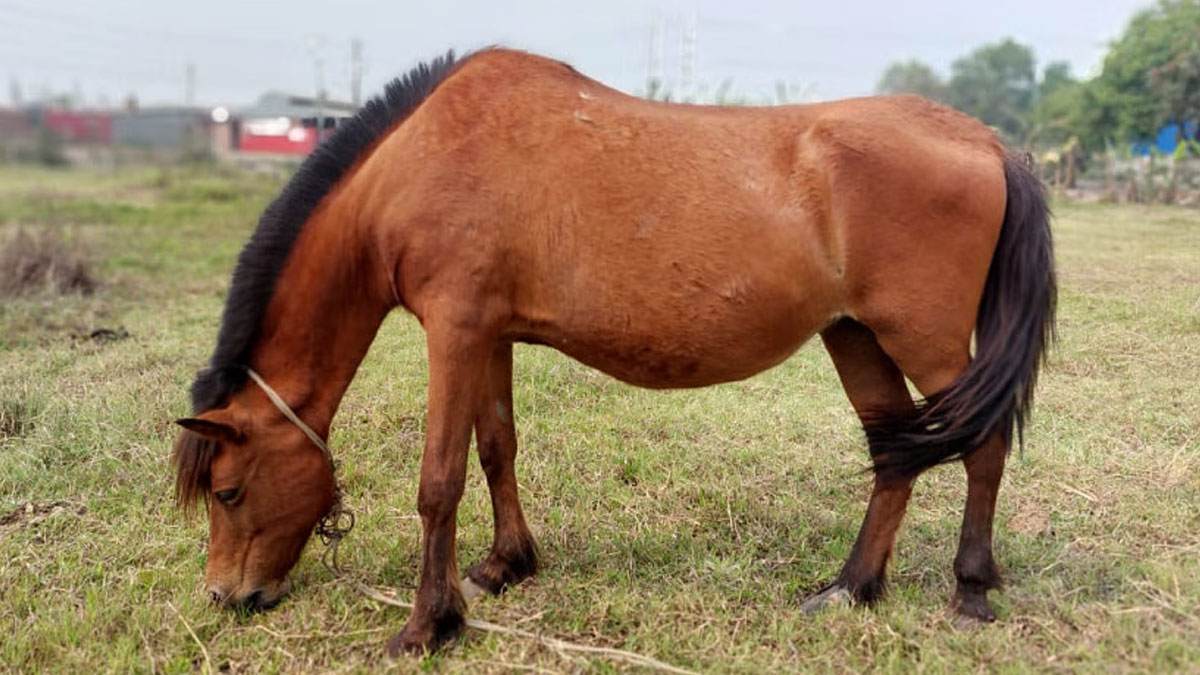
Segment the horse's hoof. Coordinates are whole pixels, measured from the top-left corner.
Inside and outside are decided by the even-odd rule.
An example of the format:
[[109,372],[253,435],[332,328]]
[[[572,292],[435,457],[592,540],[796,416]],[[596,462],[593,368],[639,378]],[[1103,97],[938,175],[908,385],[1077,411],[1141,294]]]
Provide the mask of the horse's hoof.
[[416,626],[411,619],[401,631],[387,641],[387,654],[394,658],[401,655],[420,656],[433,653],[441,646],[458,635],[462,630],[463,621],[461,617],[457,623],[446,621]]
[[971,630],[984,624],[996,621],[996,614],[988,602],[985,595],[979,594],[957,594],[952,603],[954,614],[952,622],[955,627],[961,630]]
[[415,635],[406,628],[389,639],[386,646],[387,652],[390,657],[395,658],[403,655],[420,656],[431,650],[430,646],[432,635]]
[[460,583],[462,594],[465,602],[469,603],[473,602],[476,598],[490,594],[492,594],[489,590],[478,584],[468,575],[463,577]]
[[[469,567],[462,582],[463,592],[468,601],[483,594],[498,595],[537,573],[538,565],[536,548],[531,539],[524,544],[513,549],[519,552],[502,555],[493,552],[485,559]],[[473,589],[468,592],[468,579]]]
[[801,606],[801,611],[806,615],[811,616],[823,611],[835,608],[848,607],[853,604],[851,592],[846,588],[835,584],[822,590],[805,601]]

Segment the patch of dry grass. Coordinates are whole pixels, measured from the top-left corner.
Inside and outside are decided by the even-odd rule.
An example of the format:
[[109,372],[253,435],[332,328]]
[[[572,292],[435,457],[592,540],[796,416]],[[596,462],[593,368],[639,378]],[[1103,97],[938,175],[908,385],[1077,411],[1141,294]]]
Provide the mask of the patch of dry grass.
[[8,234],[0,232],[0,298],[43,293],[58,294],[91,294],[99,284],[88,249],[76,238],[69,238],[58,228],[33,231],[18,227],[15,232]]
[[[1057,226],[1062,282],[1060,342],[1042,381],[1025,452],[1010,459],[997,514],[996,551],[1009,587],[994,596],[1001,620],[970,633],[954,630],[946,610],[965,488],[961,467],[940,467],[919,479],[893,563],[891,595],[873,610],[846,609],[809,619],[798,610],[803,596],[834,575],[854,540],[868,492],[864,444],[827,357],[817,344],[752,380],[703,390],[663,393],[632,389],[541,347],[517,349],[515,417],[522,443],[517,468],[526,510],[546,563],[540,577],[472,608],[472,616],[581,642],[627,649],[704,672],[836,671],[1192,671],[1200,661],[1200,387],[1200,213],[1173,208],[1060,206]],[[110,204],[92,234],[131,242],[117,251],[101,246],[100,272],[114,280],[85,301],[65,297],[36,311],[87,310],[86,319],[129,329],[129,340],[76,343],[73,321],[26,323],[36,303],[17,299],[0,316],[0,401],[21,401],[29,424],[0,443],[0,518],[33,507],[0,530],[0,664],[23,671],[367,671],[382,668],[382,644],[406,619],[402,611],[377,606],[328,576],[311,549],[296,569],[292,596],[271,614],[244,616],[213,610],[200,593],[206,525],[184,522],[171,506],[170,420],[186,412],[186,386],[212,346],[229,269],[271,186],[240,199],[209,199],[222,177],[202,177],[206,188],[148,197],[146,176],[92,178],[116,196],[124,179],[141,190],[137,210]],[[397,315],[386,323],[343,405],[331,440],[358,523],[341,554],[358,577],[410,598],[417,575],[420,530],[415,507],[426,375],[422,334],[414,321]],[[614,672],[626,667],[562,654],[529,641],[470,633],[433,658],[396,663],[405,672]],[[461,566],[486,553],[491,532],[489,503],[481,471],[472,468],[458,523]],[[38,182],[27,170],[9,182],[0,168],[0,199],[22,200],[20,189]],[[65,177],[81,200],[96,199],[86,174]],[[32,207],[0,203],[0,211],[38,222]],[[54,212],[83,220],[85,209],[59,204]]]

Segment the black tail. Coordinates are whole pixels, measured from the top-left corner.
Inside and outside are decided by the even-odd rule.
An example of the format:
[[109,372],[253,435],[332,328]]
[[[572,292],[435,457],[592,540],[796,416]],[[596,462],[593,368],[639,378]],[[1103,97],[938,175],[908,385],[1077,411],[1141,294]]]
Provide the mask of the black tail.
[[913,476],[937,464],[965,458],[997,430],[1011,443],[1014,424],[1020,439],[1030,409],[1038,372],[1053,336],[1057,292],[1048,208],[1042,183],[1019,158],[1008,156],[1003,163],[1007,185],[1007,206],[1003,225],[988,273],[976,323],[976,355],[968,367],[951,385],[917,405],[911,416],[870,419],[865,428],[877,471],[905,477]]

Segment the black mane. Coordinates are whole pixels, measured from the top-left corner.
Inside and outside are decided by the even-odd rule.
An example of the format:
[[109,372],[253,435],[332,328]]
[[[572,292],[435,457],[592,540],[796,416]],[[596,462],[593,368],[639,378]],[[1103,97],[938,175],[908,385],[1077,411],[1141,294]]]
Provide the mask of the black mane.
[[263,213],[257,227],[239,257],[224,310],[217,344],[207,368],[199,372],[191,388],[192,403],[195,414],[220,406],[246,383],[246,369],[259,336],[260,328],[277,279],[303,226],[319,203],[345,173],[376,141],[399,121],[406,118],[460,62],[451,51],[429,63],[423,63],[387,85],[382,95],[368,101],[354,116],[343,123],[336,132],[309,155],[281,193]]

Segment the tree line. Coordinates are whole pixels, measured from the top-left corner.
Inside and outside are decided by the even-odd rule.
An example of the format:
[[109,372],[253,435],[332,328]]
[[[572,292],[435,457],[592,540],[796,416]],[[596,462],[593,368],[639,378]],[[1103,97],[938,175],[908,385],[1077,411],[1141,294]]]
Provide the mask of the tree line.
[[1071,152],[1093,153],[1133,141],[1153,139],[1163,125],[1200,120],[1200,0],[1159,0],[1158,4],[1138,12],[1106,53],[1100,73],[1089,79],[1077,79],[1066,62],[1049,62],[1038,72],[1034,50],[1011,39],[981,46],[953,62],[947,78],[925,63],[914,60],[894,63],[884,72],[877,87],[880,93],[914,93],[953,106],[1000,130],[1010,143],[1032,149],[1069,148]]

